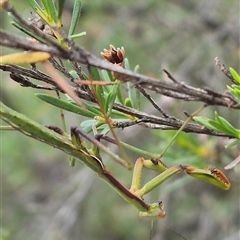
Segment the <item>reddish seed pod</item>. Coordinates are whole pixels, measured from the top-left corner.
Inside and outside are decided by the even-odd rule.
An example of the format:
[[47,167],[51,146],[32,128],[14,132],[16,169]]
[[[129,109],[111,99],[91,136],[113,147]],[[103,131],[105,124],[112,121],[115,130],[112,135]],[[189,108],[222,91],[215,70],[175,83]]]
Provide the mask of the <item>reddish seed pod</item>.
[[119,48],[116,49],[113,45],[110,45],[110,49],[109,50],[105,49],[104,48],[104,52],[101,52],[101,54],[105,59],[114,64],[118,65],[122,67],[124,67],[124,59],[125,51],[123,47]]
[[[110,49],[109,50],[105,49],[104,50],[101,54],[105,59],[113,64],[124,68],[124,61],[125,51],[123,47],[119,48],[116,49],[113,45],[110,45]],[[118,79],[119,75],[118,73],[114,72],[112,72],[113,77],[116,79]]]

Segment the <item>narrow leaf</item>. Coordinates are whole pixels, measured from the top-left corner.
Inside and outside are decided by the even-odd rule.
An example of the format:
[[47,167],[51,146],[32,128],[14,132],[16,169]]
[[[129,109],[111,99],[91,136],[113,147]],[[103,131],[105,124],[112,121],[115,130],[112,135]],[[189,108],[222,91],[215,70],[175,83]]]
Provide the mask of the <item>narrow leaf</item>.
[[[107,107],[108,111],[107,109],[107,114],[109,117],[112,111],[113,106],[116,100],[116,98],[120,90],[120,86],[119,84],[114,86],[113,85],[112,93],[110,97],[109,101],[108,105],[109,104]],[[115,82],[119,83],[121,82],[117,80]]]
[[35,51],[37,52],[27,51],[29,52],[24,52],[11,54],[0,56],[0,63],[3,64],[28,64],[40,62],[48,60],[51,56],[49,53],[45,52]]
[[[135,88],[133,86],[133,82],[132,84],[129,80],[127,83],[128,95],[128,99],[130,100],[131,104],[134,104],[134,93],[133,93]],[[124,60],[124,65],[127,70],[130,70],[130,66],[129,61],[126,57]]]
[[[101,106],[104,106],[105,101],[103,87],[101,86],[96,85],[95,88],[96,93],[98,101],[100,102]],[[101,78],[101,77],[97,68],[93,66],[90,66],[89,68],[91,80],[100,80]]]
[[104,111],[107,112],[108,112],[108,108],[111,97],[113,93],[114,92],[110,91],[107,96],[106,99],[104,106]]
[[207,128],[212,130],[216,130],[216,128],[214,127],[209,123],[210,119],[199,116],[195,116],[193,117],[194,121]]
[[100,80],[101,78],[101,77],[97,68],[93,66],[90,66],[89,68],[91,80]]
[[22,26],[15,22],[10,22],[12,25],[27,35],[37,40],[42,43],[45,43],[42,39],[35,35],[31,32],[24,28]]
[[68,34],[69,36],[73,35],[74,32],[77,25],[77,23],[81,14],[81,11],[82,5],[80,0],[75,0],[73,10],[71,22]]
[[238,99],[240,100],[240,86],[238,90],[238,88],[233,88],[227,85],[227,87],[230,93]]
[[126,98],[124,104],[125,106],[133,108],[133,104],[131,100],[129,99],[131,98]]
[[72,35],[68,36],[73,39],[76,39],[81,37],[86,36],[86,32],[85,31],[77,34]]
[[227,131],[232,133],[233,134],[238,138],[240,138],[240,134],[238,130],[233,127],[227,120],[220,116],[217,117],[217,118],[219,122],[220,123],[225,127]]
[[38,5],[37,1],[33,0],[25,0],[34,10],[37,9],[41,10],[41,8],[39,4]]
[[101,111],[99,106],[94,106],[90,104],[85,103],[85,105],[88,111],[89,111],[95,114],[95,116],[101,116],[101,114],[102,116]]
[[105,98],[103,88],[102,86],[97,85],[95,88],[95,92],[97,97],[98,103],[99,101],[100,106],[104,106],[105,104],[104,105],[105,101]]
[[[135,101],[133,105],[134,105],[136,109],[140,110],[141,103],[140,98],[140,91],[135,88],[135,97],[134,101]],[[139,73],[140,69],[139,65],[136,65],[134,69],[134,72]]]
[[[42,2],[44,9],[49,17],[50,15],[51,17],[50,13],[50,11],[49,7],[48,2],[47,0],[42,0]],[[49,1],[50,3],[52,0]]]
[[61,109],[67,110],[67,111],[75,113],[86,117],[93,118],[95,117],[95,113],[91,112],[92,111],[87,111],[84,109],[78,106],[60,99],[57,98],[46,94],[35,94],[37,97],[46,102],[52,105],[60,108]]
[[239,145],[240,144],[240,140],[238,139],[237,139],[232,142],[226,145],[225,146],[226,149],[230,148],[236,145]]
[[238,73],[232,68],[230,67],[229,69],[232,76],[240,85],[240,77]]
[[58,18],[59,21],[61,19],[64,6],[65,0],[58,0],[57,3]]
[[225,133],[232,136],[237,137],[238,137],[236,133],[237,132],[234,132],[230,131],[230,130],[220,123],[212,120],[209,121],[209,122],[212,126],[214,128],[218,131],[224,133]]

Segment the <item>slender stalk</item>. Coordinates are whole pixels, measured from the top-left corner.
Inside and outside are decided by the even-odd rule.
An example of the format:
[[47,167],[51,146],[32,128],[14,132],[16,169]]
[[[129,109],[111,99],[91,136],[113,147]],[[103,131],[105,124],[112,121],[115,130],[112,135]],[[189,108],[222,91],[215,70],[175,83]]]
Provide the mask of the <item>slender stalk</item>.
[[195,115],[199,114],[203,109],[207,107],[207,104],[204,104],[203,106],[198,109],[187,118],[183,124],[175,134],[172,138],[171,140],[162,151],[158,156],[158,159],[162,159],[161,158],[173,143],[180,133],[187,125],[192,119]]

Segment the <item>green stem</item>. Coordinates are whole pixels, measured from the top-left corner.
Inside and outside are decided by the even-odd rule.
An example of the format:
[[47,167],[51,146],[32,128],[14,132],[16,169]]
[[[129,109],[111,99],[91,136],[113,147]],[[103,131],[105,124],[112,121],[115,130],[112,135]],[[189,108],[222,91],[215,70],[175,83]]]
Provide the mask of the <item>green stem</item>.
[[[144,150],[138,148],[124,142],[120,141],[119,140],[120,145],[125,148],[139,154],[140,156],[144,156],[150,158],[155,159],[159,156],[157,154],[153,154]],[[116,140],[106,135],[104,135],[99,138],[102,139],[103,139],[114,144],[117,144]]]
[[161,158],[173,143],[180,133],[187,125],[192,119],[192,118],[200,112],[205,108],[207,107],[207,104],[204,104],[203,106],[198,109],[187,118],[183,124],[175,134],[172,138],[171,140],[162,151],[158,156],[157,158],[160,159],[161,159]]

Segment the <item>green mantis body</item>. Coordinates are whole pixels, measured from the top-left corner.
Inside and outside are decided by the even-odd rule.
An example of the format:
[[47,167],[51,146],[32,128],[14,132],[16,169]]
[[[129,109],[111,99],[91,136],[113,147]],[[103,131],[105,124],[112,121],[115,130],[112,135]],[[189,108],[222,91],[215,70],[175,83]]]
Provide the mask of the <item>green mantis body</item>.
[[[161,218],[165,216],[162,202],[158,202],[151,204],[145,202],[142,197],[165,181],[173,175],[184,171],[189,175],[201,180],[206,181],[222,189],[227,190],[229,189],[231,184],[223,173],[219,170],[215,168],[210,168],[205,170],[201,169],[197,169],[188,165],[179,165],[168,168],[162,163],[160,159],[145,160],[144,158],[138,158],[134,167],[132,183],[130,189],[123,186],[105,166],[100,156],[99,151],[98,144],[91,149],[87,149],[86,145],[82,137],[87,138],[86,134],[76,127],[71,127],[71,137],[54,127],[45,127],[25,116],[9,108],[1,102],[0,109],[0,118],[24,134],[59,149],[83,163],[93,170],[96,174],[111,186],[119,194],[127,201],[135,206],[140,212],[140,217]],[[160,172],[161,173],[140,188],[140,180],[141,172],[143,167]],[[97,140],[89,136],[88,135],[87,139],[95,144]]]

